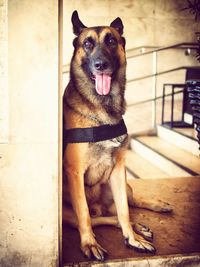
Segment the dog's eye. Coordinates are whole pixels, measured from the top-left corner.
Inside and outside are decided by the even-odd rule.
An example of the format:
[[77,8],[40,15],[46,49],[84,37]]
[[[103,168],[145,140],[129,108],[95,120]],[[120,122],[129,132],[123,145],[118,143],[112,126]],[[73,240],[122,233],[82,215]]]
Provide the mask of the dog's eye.
[[113,48],[117,46],[117,40],[112,36],[110,36],[106,38],[106,41],[107,45]]
[[92,41],[88,40],[87,39],[84,43],[84,48],[87,50],[92,50],[94,45]]
[[115,46],[117,43],[116,39],[114,38],[110,38],[109,41],[109,45]]

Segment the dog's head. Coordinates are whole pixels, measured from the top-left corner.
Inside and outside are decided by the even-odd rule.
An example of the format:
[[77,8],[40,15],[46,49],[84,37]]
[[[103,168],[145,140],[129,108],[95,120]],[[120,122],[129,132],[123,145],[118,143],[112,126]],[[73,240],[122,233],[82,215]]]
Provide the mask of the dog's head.
[[117,18],[108,26],[86,27],[80,20],[77,11],[74,11],[71,18],[73,26],[73,32],[77,37],[73,40],[74,50],[73,60],[74,70],[75,73],[80,76],[84,74],[87,78],[89,83],[93,84],[94,89],[95,87],[97,95],[108,95],[110,92],[112,87],[111,85],[113,81],[117,78],[119,81],[120,72],[125,78],[125,68],[126,64],[125,51],[125,40],[123,36],[123,24],[120,18]]

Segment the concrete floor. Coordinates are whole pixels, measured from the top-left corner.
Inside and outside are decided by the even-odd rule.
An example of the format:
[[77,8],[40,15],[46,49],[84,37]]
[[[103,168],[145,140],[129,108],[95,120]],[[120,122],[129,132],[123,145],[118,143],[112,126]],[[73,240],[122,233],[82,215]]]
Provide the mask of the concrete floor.
[[[139,194],[140,196],[144,196],[148,199],[161,199],[170,203],[173,208],[173,214],[161,214],[142,209],[132,208],[130,210],[131,219],[135,222],[141,223],[146,225],[152,229],[154,233],[154,244],[157,250],[155,256],[143,253],[139,253],[129,248],[125,247],[122,235],[120,230],[113,227],[106,226],[96,227],[94,230],[98,241],[109,253],[105,263],[100,266],[113,266],[112,263],[115,262],[115,266],[121,266],[122,262],[126,262],[125,266],[139,261],[136,266],[153,266],[155,265],[144,265],[156,259],[155,267],[156,266],[200,266],[200,234],[200,176],[198,177],[181,178],[156,180],[134,180],[130,182],[134,190],[135,194]],[[79,232],[65,225],[63,227],[63,263],[67,266],[74,266],[69,263],[78,263],[82,262],[82,266],[91,266],[86,261],[80,251],[79,244]],[[167,259],[169,263],[172,258],[174,263],[165,265]],[[139,265],[140,260],[145,264]],[[193,253],[195,253],[191,256],[187,256]],[[177,258],[174,256],[178,254]],[[187,264],[185,265],[185,259]]]

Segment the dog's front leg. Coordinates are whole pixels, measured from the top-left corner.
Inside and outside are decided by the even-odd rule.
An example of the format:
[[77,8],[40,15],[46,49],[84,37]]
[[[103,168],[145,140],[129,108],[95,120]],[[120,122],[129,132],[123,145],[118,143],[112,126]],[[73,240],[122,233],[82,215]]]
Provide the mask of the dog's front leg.
[[148,251],[154,253],[155,249],[151,243],[147,241],[142,237],[134,232],[132,229],[129,217],[129,212],[126,187],[126,172],[124,162],[124,151],[118,151],[115,156],[116,156],[116,163],[111,174],[110,179],[110,184],[113,195],[114,200],[116,207],[118,219],[122,229],[123,235],[125,239],[125,244],[130,247],[134,248],[140,251]]
[[85,194],[84,183],[84,174],[85,168],[84,153],[84,149],[82,149],[76,144],[70,145],[69,144],[67,148],[65,153],[64,160],[64,169],[68,180],[68,184],[71,198],[72,205],[76,215],[78,223],[78,229],[80,233],[81,245],[81,250],[83,251],[84,255],[90,258],[94,257],[98,260],[104,260],[104,252],[106,252],[96,241],[92,229],[90,216],[86,198]]

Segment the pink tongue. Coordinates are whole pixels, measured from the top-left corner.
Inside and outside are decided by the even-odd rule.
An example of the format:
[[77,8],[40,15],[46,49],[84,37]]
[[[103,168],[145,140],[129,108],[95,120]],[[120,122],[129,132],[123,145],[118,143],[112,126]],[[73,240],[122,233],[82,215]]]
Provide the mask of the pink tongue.
[[110,92],[111,82],[111,77],[108,75],[104,74],[100,74],[99,76],[99,74],[95,76],[95,82],[96,90],[99,95],[106,95]]

